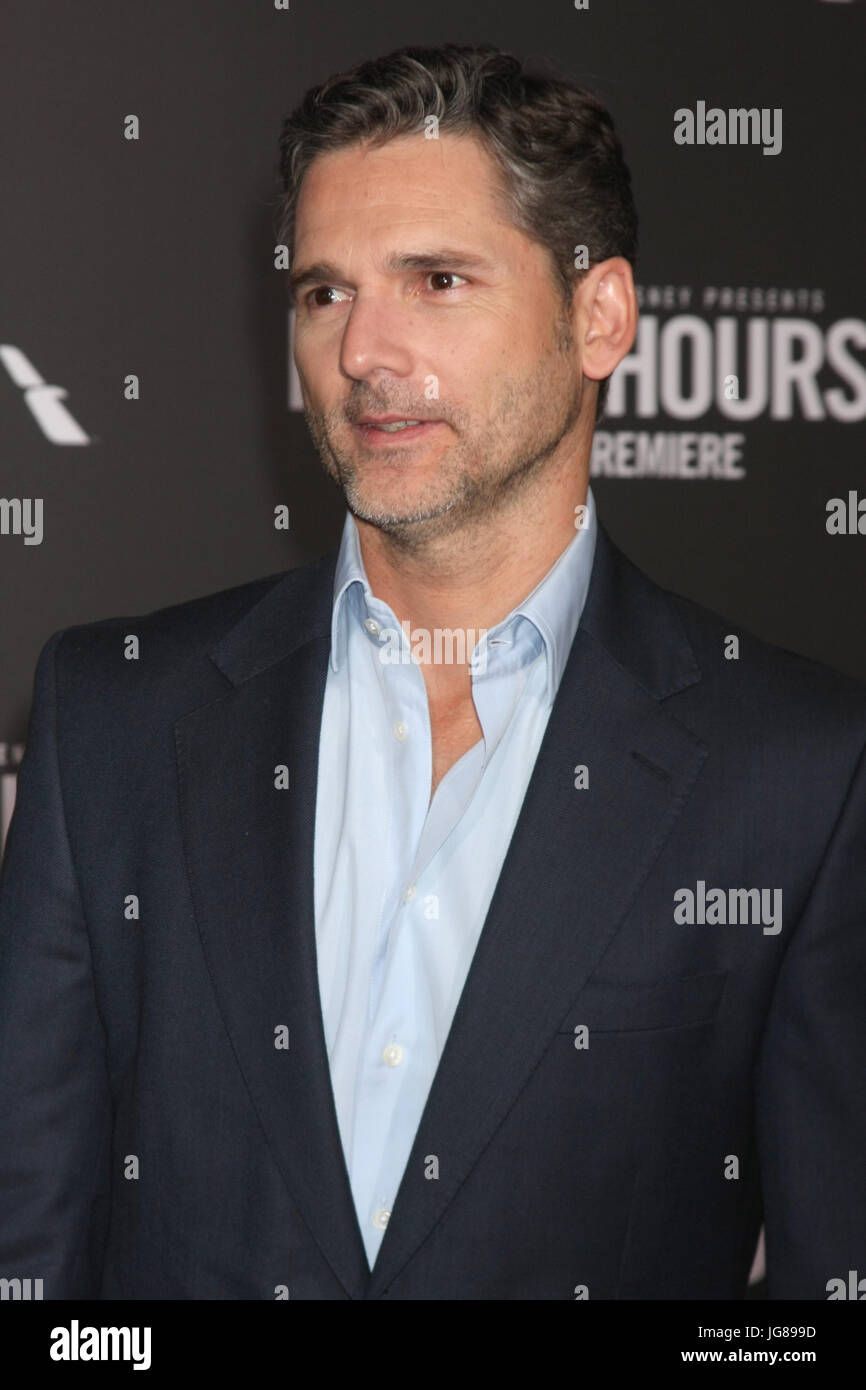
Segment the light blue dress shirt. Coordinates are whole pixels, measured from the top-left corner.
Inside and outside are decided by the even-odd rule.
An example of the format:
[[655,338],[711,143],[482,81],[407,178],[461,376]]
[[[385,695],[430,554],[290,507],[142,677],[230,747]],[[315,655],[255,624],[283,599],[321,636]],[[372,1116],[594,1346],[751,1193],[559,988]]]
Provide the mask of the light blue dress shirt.
[[[330,656],[320,734],[314,853],[314,895],[319,989],[336,1112],[359,1224],[371,1269],[378,1251],[532,772],[589,587],[596,537],[595,503],[590,489],[581,527],[534,591],[489,633],[472,674],[472,694],[483,735],[445,774],[430,802],[433,748],[424,675],[391,608],[372,594],[361,557],[357,525],[347,512],[335,574]],[[401,644],[409,660],[395,661]]]

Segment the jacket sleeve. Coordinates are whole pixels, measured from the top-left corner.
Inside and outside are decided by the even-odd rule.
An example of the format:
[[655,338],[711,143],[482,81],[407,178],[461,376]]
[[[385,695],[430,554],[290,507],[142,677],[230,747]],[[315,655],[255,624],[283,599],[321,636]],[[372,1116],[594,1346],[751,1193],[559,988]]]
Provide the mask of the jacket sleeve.
[[802,915],[795,925],[778,975],[759,1059],[756,1096],[756,1117],[766,1233],[768,1298],[827,1300],[829,1281],[866,1278],[866,749],[860,758]]
[[57,739],[55,661],[62,630],[46,642],[37,665],[28,734],[0,879],[0,1278],[43,1279],[42,1296],[47,1299],[98,1298],[110,1200],[111,1106],[106,1064],[105,1036],[96,1001],[89,938],[67,832]]

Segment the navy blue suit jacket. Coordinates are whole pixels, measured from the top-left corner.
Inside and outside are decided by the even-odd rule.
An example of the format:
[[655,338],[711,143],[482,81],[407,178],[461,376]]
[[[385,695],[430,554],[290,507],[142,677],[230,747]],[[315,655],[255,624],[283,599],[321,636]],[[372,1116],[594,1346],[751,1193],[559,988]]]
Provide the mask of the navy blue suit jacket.
[[[739,660],[724,657],[730,623],[654,584],[622,554],[601,525],[590,592],[501,874],[373,1271],[368,1271],[338,1133],[317,986],[312,879],[317,760],[336,550],[310,565],[160,611],[55,632],[42,651],[0,892],[0,1276],[43,1278],[45,1298],[270,1299],[741,1299],[761,1222],[766,1224],[769,1297],[825,1300],[829,1281],[866,1267],[866,687],[742,632]],[[775,935],[757,921],[677,923],[675,893],[710,888],[783,890],[783,925]],[[127,635],[139,637],[138,660],[124,658]],[[576,766],[587,765],[590,786],[575,788]],[[278,765],[289,767],[289,789],[274,785]]]

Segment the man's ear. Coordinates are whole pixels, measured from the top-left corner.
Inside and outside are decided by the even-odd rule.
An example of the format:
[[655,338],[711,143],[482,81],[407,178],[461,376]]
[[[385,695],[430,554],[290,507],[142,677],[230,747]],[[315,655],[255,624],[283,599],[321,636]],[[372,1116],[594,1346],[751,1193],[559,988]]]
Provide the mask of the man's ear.
[[588,270],[575,292],[575,309],[581,354],[581,370],[586,377],[599,381],[609,376],[631,348],[636,336],[638,309],[631,265],[625,258],[615,257],[594,265]]

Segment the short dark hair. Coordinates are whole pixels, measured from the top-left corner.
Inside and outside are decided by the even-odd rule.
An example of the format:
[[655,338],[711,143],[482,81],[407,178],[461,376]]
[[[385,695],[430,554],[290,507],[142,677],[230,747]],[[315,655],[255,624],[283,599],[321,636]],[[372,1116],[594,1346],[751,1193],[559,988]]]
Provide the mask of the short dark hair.
[[[302,179],[315,156],[362,142],[382,144],[396,137],[424,131],[427,117],[436,116],[439,129],[476,136],[499,168],[504,211],[513,225],[549,251],[555,282],[567,303],[587,270],[574,265],[576,245],[586,245],[588,266],[618,255],[635,265],[637,254],[637,219],[629,172],[610,114],[599,98],[569,78],[549,75],[490,45],[444,45],[437,47],[406,47],[333,76],[310,90],[281,126],[279,171],[283,190],[277,208],[277,239],[293,256],[295,215]],[[610,378],[599,383],[596,421],[601,417]]]

